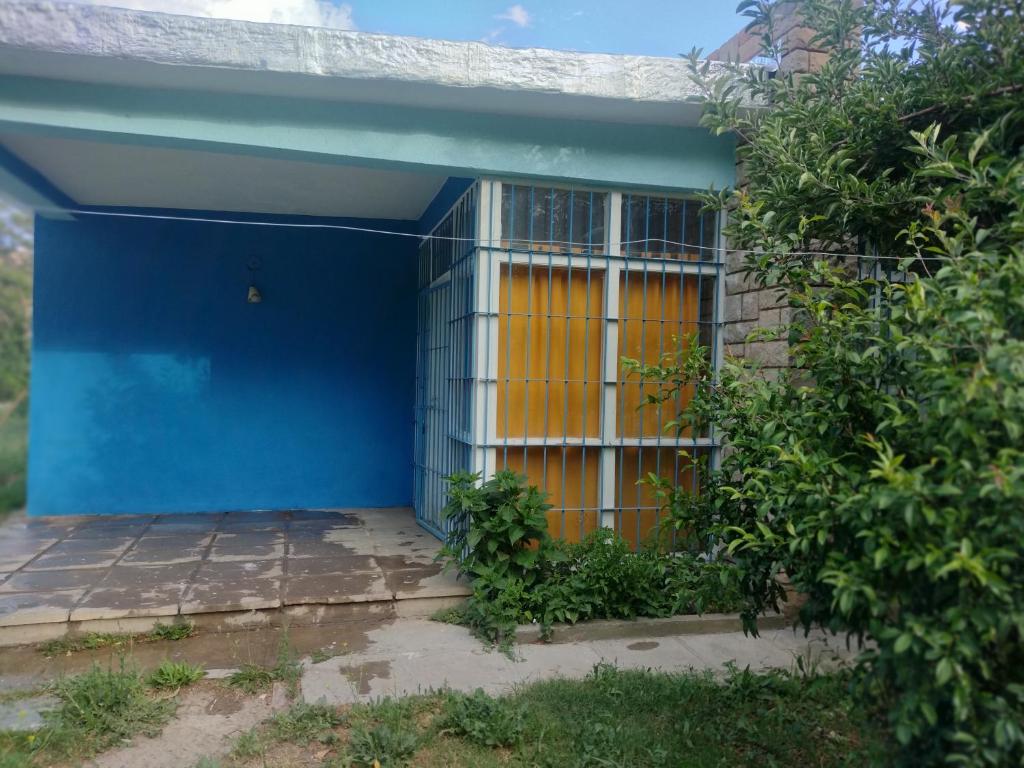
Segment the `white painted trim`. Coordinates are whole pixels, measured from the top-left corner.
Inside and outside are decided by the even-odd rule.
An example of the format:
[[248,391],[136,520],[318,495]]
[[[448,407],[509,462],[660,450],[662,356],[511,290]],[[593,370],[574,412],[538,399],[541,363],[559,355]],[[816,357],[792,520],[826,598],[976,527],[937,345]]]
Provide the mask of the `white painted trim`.
[[[680,58],[569,52],[378,34],[333,29],[175,15],[74,3],[0,2],[0,45],[9,55],[0,57],[0,72],[88,82],[109,82],[146,88],[179,88],[374,103],[398,103],[442,109],[653,124],[698,125],[703,106],[699,90],[688,76],[687,62]],[[707,62],[714,72],[726,69],[724,62]]]

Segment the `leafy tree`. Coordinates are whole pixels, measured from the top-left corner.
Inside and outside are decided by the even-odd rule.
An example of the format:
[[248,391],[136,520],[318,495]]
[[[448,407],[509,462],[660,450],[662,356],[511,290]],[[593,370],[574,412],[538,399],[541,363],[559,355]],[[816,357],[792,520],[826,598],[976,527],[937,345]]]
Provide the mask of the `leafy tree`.
[[[775,334],[789,340],[792,368],[773,378],[732,360],[713,379],[695,346],[658,366],[632,366],[663,385],[662,400],[696,379],[697,393],[678,424],[715,427],[730,447],[707,483],[706,504],[677,489],[666,495],[678,526],[714,533],[740,570],[750,625],[784,596],[777,579],[783,572],[804,598],[800,621],[871,641],[861,656],[858,690],[866,700],[884,704],[905,764],[1024,765],[1024,226],[1024,1],[966,0],[953,6],[920,0],[803,0],[797,3],[817,45],[834,51],[819,72],[800,76],[735,66],[723,77],[691,57],[692,74],[709,99],[704,121],[712,130],[739,136],[747,187],[708,196],[710,205],[730,210],[727,234],[756,284],[786,297],[793,319]],[[768,58],[785,59],[774,30],[781,2],[747,0],[740,6],[763,36]]]
[[24,396],[28,382],[30,337],[32,258],[32,227],[30,218],[18,209],[7,207],[0,200],[0,402],[8,402]]

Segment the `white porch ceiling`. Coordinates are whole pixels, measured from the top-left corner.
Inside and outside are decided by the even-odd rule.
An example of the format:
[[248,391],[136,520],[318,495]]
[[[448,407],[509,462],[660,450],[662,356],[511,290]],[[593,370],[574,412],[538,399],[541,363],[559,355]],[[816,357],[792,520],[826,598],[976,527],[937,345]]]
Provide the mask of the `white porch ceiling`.
[[262,157],[131,145],[123,145],[38,136],[0,135],[0,143],[47,178],[51,183],[81,205],[122,206],[338,217],[384,218],[406,220],[417,220],[445,181],[445,176],[331,164],[311,163]]

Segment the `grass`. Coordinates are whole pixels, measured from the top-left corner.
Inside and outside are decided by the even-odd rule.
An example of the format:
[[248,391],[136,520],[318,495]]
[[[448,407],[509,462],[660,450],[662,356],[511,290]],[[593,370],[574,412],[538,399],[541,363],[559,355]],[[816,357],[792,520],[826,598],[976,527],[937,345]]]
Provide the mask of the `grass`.
[[298,692],[302,671],[297,655],[291,645],[286,630],[282,635],[278,650],[277,659],[273,668],[252,663],[244,664],[227,678],[227,684],[249,694],[257,693],[269,687],[275,682],[283,682],[287,687],[289,697],[295,698]]
[[340,738],[333,730],[344,722],[344,718],[336,708],[320,704],[309,704],[300,702],[283,712],[277,714],[264,725],[243,733],[236,742],[232,750],[232,756],[237,759],[245,760],[264,756],[269,748],[276,744],[286,743],[306,746],[313,744],[330,745],[336,744]]
[[885,728],[851,704],[846,676],[728,670],[724,678],[695,673],[674,675],[637,671],[622,671],[602,664],[585,680],[554,680],[531,684],[508,696],[492,697],[480,691],[473,694],[435,693],[337,710],[319,705],[298,705],[243,736],[224,768],[272,765],[436,768],[455,765],[495,768],[502,766],[580,767],[632,765],[697,768],[728,766],[884,766],[888,743]]
[[3,414],[7,411],[0,411],[0,519],[13,511],[24,507],[26,498],[27,434],[27,400],[22,400],[4,420]]
[[6,768],[67,762],[79,764],[89,757],[140,734],[155,735],[172,716],[176,705],[171,700],[154,698],[149,695],[141,674],[122,660],[119,668],[94,666],[83,674],[59,679],[50,689],[60,702],[57,710],[44,714],[44,726],[35,733],[0,732],[0,766]]
[[77,652],[104,648],[125,649],[135,644],[162,641],[177,641],[196,635],[195,626],[190,621],[168,625],[158,623],[149,633],[135,634],[89,633],[81,636],[67,636],[48,641],[38,646],[38,650],[48,658]]
[[198,681],[204,677],[206,673],[201,665],[193,665],[186,662],[175,662],[166,659],[147,677],[147,682],[150,687],[167,690],[177,690]]

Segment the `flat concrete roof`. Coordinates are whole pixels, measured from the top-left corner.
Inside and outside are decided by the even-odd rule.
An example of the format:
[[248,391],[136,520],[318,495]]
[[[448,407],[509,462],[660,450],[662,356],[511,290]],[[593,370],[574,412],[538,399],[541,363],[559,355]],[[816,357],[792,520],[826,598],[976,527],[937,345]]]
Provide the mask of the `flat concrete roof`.
[[459,42],[308,27],[205,18],[60,2],[0,2],[0,73],[77,81],[148,87],[259,94],[342,101],[395,104],[465,111],[650,124],[695,125],[700,115],[700,97],[683,59],[569,52],[533,48],[519,49],[469,42]]

